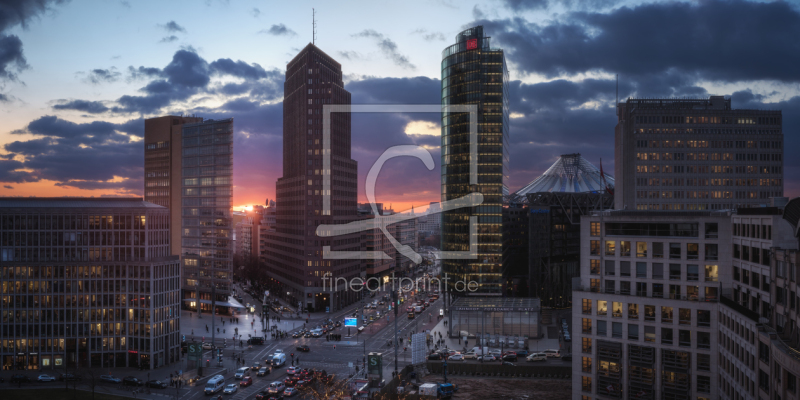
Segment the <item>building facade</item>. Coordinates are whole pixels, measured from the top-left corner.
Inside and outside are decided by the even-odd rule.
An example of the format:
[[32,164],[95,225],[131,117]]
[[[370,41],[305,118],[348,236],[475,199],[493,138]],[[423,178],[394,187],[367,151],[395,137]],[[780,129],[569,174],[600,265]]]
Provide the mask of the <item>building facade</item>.
[[0,202],[0,281],[3,287],[0,302],[0,358],[3,370],[62,370],[87,367],[107,368],[118,367],[138,367],[153,368],[180,361],[180,262],[170,251],[169,209],[135,198],[2,198]]
[[615,208],[633,210],[681,210],[732,209],[769,204],[769,198],[783,196],[783,139],[781,111],[741,109],[732,109],[731,100],[719,95],[705,99],[630,99],[618,104],[618,123],[615,130],[615,174],[616,179]]
[[212,304],[216,304],[218,313],[230,313],[233,305],[227,301],[232,292],[233,254],[232,192],[233,142],[233,119],[211,120],[182,125],[182,196],[180,213],[181,217],[181,260],[183,267],[183,279],[182,283],[184,306],[193,310],[211,311]]
[[202,122],[202,118],[196,117],[172,116],[165,116],[155,118],[145,119],[144,143],[145,149],[144,169],[145,201],[167,207],[170,211],[170,232],[171,254],[177,255],[181,253],[181,239],[182,159],[182,128],[184,124]]
[[[362,276],[360,259],[332,259],[324,257],[326,251],[360,251],[360,233],[331,237],[317,237],[316,230],[319,225],[347,224],[357,219],[357,162],[351,159],[351,121],[349,112],[330,113],[328,144],[323,129],[324,104],[347,105],[351,103],[350,93],[344,89],[341,65],[314,45],[309,44],[287,64],[283,106],[283,177],[276,183],[276,216],[275,231],[264,232],[264,248],[261,255],[268,268],[269,286],[282,297],[306,310],[338,310],[361,297],[355,292],[340,286],[336,289],[322,285],[331,279],[342,278],[348,280]],[[330,196],[330,209],[324,209],[325,196]],[[332,190],[325,194],[324,184],[327,180]],[[327,155],[331,165],[324,165]]]
[[[362,268],[366,273],[366,279],[372,278],[379,279],[390,276],[395,272],[396,260],[396,250],[385,234],[378,228],[361,231],[361,252],[381,252],[385,254],[386,258],[378,257],[374,257],[361,260],[362,264]],[[371,219],[375,218],[370,203],[363,203],[359,205],[359,219]],[[382,203],[375,204],[377,210],[380,215],[385,216],[393,214],[393,210],[384,209]],[[389,229],[390,233],[395,229]]]
[[[477,282],[477,290],[458,294],[502,296],[502,241],[503,191],[508,173],[508,136],[509,132],[508,89],[508,75],[503,49],[491,48],[490,37],[484,36],[483,26],[476,26],[458,34],[454,45],[447,47],[442,53],[442,105],[478,105],[478,126],[477,161],[470,157],[471,146],[469,114],[442,112],[442,201],[454,200],[475,192],[483,193],[483,201],[479,206],[461,208],[443,212],[441,219],[441,250],[467,252],[470,248],[470,223],[477,223],[477,256],[471,259],[443,259],[442,272],[451,276],[452,282]],[[470,185],[470,161],[477,163],[478,185]]]
[[[418,218],[413,218],[390,225],[389,230],[397,241],[402,245],[410,247],[415,253],[419,248],[418,223]],[[395,251],[395,271],[396,275],[406,274],[413,269],[416,265],[413,261],[405,256],[400,251]],[[411,213],[413,216],[413,208]]]
[[718,304],[720,297],[720,282],[729,282],[731,278],[731,211],[648,212],[620,210],[597,212],[581,218],[581,262],[580,285],[573,291],[573,399],[715,399],[719,397]]
[[253,239],[253,232],[254,228],[253,217],[245,216],[241,221],[236,224],[235,229],[235,235],[236,239],[235,244],[235,253],[241,257],[248,259],[250,258],[251,254]]

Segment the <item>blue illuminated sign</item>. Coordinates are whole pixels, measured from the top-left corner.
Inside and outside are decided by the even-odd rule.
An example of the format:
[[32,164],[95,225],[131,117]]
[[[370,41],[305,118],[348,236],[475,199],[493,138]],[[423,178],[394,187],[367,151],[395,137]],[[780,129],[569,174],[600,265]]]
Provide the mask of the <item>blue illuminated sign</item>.
[[345,318],[345,327],[357,327],[357,318],[351,318],[347,317],[349,318]]

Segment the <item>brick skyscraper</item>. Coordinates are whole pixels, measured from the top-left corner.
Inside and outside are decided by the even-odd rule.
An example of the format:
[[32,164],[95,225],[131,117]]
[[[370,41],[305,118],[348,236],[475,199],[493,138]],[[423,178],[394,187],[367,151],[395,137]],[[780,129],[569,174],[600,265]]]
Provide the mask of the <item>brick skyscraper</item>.
[[[323,258],[323,246],[330,246],[332,251],[360,251],[360,234],[324,238],[316,235],[316,227],[321,224],[343,224],[357,219],[357,162],[351,159],[351,122],[349,113],[331,113],[330,151],[331,169],[323,168],[323,104],[351,104],[351,94],[344,89],[341,65],[314,45],[310,43],[287,65],[283,109],[283,177],[276,183],[276,231],[266,231],[262,259],[267,264],[270,284],[276,294],[308,310],[324,311],[328,306],[332,312],[360,298],[359,294],[340,287],[338,292],[332,292],[330,286],[323,288],[323,277],[351,279],[362,276],[359,260],[332,260]],[[323,179],[332,182],[330,215],[323,215]]]

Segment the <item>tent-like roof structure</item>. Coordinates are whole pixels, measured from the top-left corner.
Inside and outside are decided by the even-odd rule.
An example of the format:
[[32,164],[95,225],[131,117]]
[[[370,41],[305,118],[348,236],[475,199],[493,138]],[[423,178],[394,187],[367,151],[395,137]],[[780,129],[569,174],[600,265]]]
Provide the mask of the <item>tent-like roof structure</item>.
[[604,172],[606,182],[603,182],[600,170],[584,158],[578,153],[561,155],[557,161],[543,174],[514,194],[523,197],[530,193],[547,192],[580,193],[602,193],[606,192],[605,186],[613,190],[614,184],[614,177]]

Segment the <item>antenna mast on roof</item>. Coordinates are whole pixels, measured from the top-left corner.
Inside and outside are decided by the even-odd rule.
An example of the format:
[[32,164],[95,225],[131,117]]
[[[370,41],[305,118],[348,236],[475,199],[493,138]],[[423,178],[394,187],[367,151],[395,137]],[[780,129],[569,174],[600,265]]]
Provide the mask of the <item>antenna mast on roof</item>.
[[619,116],[618,109],[618,102],[619,104],[618,97],[618,83],[619,79],[618,78],[618,74],[616,74],[616,79],[615,96],[616,100],[615,101],[615,111],[617,116]]
[[312,8],[312,44],[315,44],[316,27],[315,14],[315,10],[316,9]]

